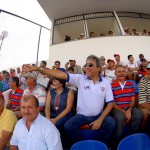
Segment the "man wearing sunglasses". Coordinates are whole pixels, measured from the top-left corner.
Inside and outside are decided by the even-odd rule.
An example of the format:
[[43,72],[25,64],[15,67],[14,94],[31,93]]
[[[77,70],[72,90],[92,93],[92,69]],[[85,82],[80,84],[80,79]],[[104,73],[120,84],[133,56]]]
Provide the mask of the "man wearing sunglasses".
[[143,113],[144,115],[144,120],[142,125],[142,129],[144,129],[145,131],[146,127],[146,126],[148,123],[150,115],[150,63],[149,63],[146,68],[147,68],[147,75],[143,77],[140,81],[139,86],[139,107]]
[[[115,128],[116,126],[116,122],[112,117],[108,116],[109,112],[112,110],[113,106],[113,96],[111,88],[111,86],[108,80],[100,76],[99,74],[101,67],[99,58],[94,55],[91,55],[87,57],[85,67],[86,74],[69,74],[56,70],[48,69],[37,67],[35,65],[35,67],[28,65],[28,70],[31,71],[40,71],[44,74],[50,75],[59,78],[67,80],[67,82],[69,82],[74,86],[78,88],[77,109],[76,107],[77,114],[65,123],[64,128],[69,138],[72,142],[77,142],[75,141],[87,139],[87,137],[81,135],[80,132],[80,126],[87,124],[91,127],[91,130],[88,130],[91,137],[90,139],[94,139],[103,141],[103,142],[107,143],[111,134]],[[106,107],[104,108],[105,103]]]

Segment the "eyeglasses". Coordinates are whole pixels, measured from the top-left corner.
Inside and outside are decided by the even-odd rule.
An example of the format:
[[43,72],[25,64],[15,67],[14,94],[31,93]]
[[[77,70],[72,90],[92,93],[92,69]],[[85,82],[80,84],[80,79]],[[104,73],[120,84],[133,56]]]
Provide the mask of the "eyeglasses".
[[102,59],[100,60],[104,60],[106,59]]
[[85,64],[84,67],[93,67],[94,65],[90,63],[89,64]]

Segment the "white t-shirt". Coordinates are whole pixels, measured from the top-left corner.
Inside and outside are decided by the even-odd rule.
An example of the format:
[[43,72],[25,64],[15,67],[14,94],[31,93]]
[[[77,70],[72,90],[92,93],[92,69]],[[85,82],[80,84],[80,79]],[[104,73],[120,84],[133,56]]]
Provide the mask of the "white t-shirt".
[[96,116],[102,113],[104,106],[105,102],[108,103],[114,102],[113,101],[113,96],[111,86],[108,80],[102,77],[99,78],[101,79],[94,84],[92,80],[88,79],[86,75],[84,74],[68,74],[68,78],[67,82],[69,82],[73,85],[78,88],[77,106],[77,114],[81,114],[85,116]]
[[113,70],[105,69],[102,73],[103,76],[108,80],[109,80],[110,83],[112,83],[112,80],[116,79],[115,70]]

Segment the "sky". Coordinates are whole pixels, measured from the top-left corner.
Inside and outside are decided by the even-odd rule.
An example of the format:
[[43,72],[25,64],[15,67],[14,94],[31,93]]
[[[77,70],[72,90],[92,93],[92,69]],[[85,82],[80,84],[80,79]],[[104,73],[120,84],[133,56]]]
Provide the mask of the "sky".
[[[5,70],[3,69],[14,68],[20,66],[25,63],[35,63],[36,61],[38,45],[39,36],[40,32],[40,26],[31,23],[3,12],[1,12],[0,15],[0,36],[2,31],[7,31],[8,33],[7,37],[4,40],[1,48],[0,55],[0,71]],[[49,29],[51,28],[51,23],[49,19],[37,1],[38,0],[0,0],[0,9],[7,11],[25,18],[37,23],[48,28]],[[49,56],[49,50],[50,30],[42,28],[41,33],[39,49],[39,61],[42,60],[48,60]],[[0,39],[0,45],[2,41]]]

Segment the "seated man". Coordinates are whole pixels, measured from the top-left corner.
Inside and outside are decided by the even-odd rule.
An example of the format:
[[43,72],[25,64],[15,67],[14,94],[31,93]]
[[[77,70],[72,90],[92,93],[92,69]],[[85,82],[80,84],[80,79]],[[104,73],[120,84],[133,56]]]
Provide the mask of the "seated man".
[[126,76],[126,69],[124,66],[118,65],[115,70],[116,78],[117,78],[112,84],[112,89],[114,97],[114,105],[112,113],[112,116],[117,120],[116,137],[116,142],[119,142],[123,136],[123,130],[126,123],[129,124],[127,123],[131,124],[131,127],[128,134],[134,133],[138,131],[141,125],[143,120],[143,116],[142,112],[138,109],[134,107],[135,105],[135,91],[132,82],[127,81],[125,80]]
[[[80,126],[86,124],[90,124],[91,127],[90,134],[94,134],[93,139],[101,140],[104,142],[108,142],[109,139],[111,134],[115,128],[116,127],[116,123],[115,119],[114,119],[108,115],[111,110],[112,110],[113,106],[113,96],[111,88],[111,86],[108,80],[100,76],[99,74],[100,68],[101,70],[100,62],[99,58],[94,55],[91,55],[87,57],[85,68],[86,70],[86,74],[68,74],[64,72],[61,72],[58,70],[47,69],[38,67],[34,67],[30,65],[28,65],[29,72],[30,71],[40,71],[44,74],[46,74],[59,78],[66,80],[78,88],[77,109],[77,114],[65,123],[64,128],[70,140],[73,142],[86,139],[86,137],[81,137],[79,132],[80,130]],[[105,103],[108,105],[104,108]]]
[[12,133],[14,129],[14,127],[17,121],[17,119],[15,115],[12,111],[9,110],[4,108],[4,104],[5,102],[4,97],[2,93],[0,93],[0,150],[3,150],[9,147],[9,143]]
[[29,72],[23,76],[26,77],[26,85],[29,87],[25,89],[23,93],[23,96],[26,95],[32,94],[33,95],[37,98],[38,98],[39,103],[40,107],[39,105],[40,112],[44,115],[46,98],[46,93],[44,89],[37,84],[37,75],[34,73]]
[[9,83],[9,79],[10,75],[9,72],[5,71],[3,75],[3,81],[2,79],[3,87],[3,91],[8,90],[10,88]]
[[11,150],[62,150],[62,146],[59,133],[55,126],[47,119],[39,114],[39,102],[37,98],[33,95],[27,95],[23,97],[21,103],[21,110],[23,117],[22,119],[18,121],[15,127],[12,138],[11,139]]
[[115,72],[115,61],[111,59],[108,59],[107,61],[108,65],[107,69],[106,69],[102,72],[102,76],[107,79],[108,79],[110,83],[114,82],[112,81],[116,79]]
[[11,89],[10,93],[9,94],[9,100],[7,105],[7,109],[12,109],[12,111],[17,112],[20,110],[20,102],[23,94],[23,90],[20,88],[19,87],[19,78],[17,77],[11,77],[10,80],[9,84]]
[[150,64],[148,64],[147,67],[147,75],[142,78],[139,83],[139,107],[142,111],[144,114],[144,120],[142,125],[142,129],[144,130],[148,122],[150,115]]
[[128,62],[127,66],[128,72],[127,73],[129,81],[130,80],[134,80],[136,82],[137,81],[137,77],[139,68],[137,64],[133,62],[135,61],[134,60],[133,55],[128,55],[129,64]]

